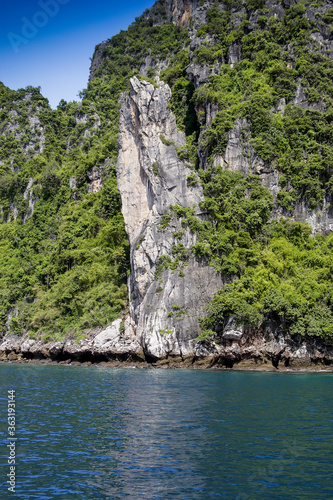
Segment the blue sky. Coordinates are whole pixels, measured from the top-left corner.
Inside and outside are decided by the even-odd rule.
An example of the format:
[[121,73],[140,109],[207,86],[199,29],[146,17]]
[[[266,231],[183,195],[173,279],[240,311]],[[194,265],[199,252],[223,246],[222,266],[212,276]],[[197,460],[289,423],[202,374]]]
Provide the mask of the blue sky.
[[53,109],[63,99],[70,101],[79,99],[77,95],[79,91],[86,87],[89,75],[90,61],[96,45],[128,27],[145,9],[153,6],[154,0],[126,0],[122,1],[106,0],[12,0],[1,6],[0,27],[0,81],[12,89],[22,88],[28,85],[41,86],[42,94],[47,97]]

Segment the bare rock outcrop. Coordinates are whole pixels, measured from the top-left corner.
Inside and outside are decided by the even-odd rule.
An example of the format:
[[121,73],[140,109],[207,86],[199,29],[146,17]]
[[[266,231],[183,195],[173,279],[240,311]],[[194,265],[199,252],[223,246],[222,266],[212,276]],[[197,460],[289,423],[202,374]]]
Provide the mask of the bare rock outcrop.
[[83,338],[78,340],[73,337],[70,337],[62,341],[44,341],[41,339],[34,339],[30,338],[26,335],[20,336],[10,334],[4,337],[0,342],[0,360],[9,361],[32,360],[45,360],[61,362],[65,360],[69,362],[95,362],[117,360],[130,360],[143,361],[144,359],[141,347],[137,340],[133,322],[128,315],[125,319],[117,319],[107,327],[85,332]]
[[[228,140],[224,155],[216,155],[213,162],[214,166],[220,165],[233,171],[239,171],[245,176],[251,174],[259,175],[262,185],[268,189],[273,196],[274,204],[272,215],[273,218],[279,218],[283,216],[295,221],[308,224],[312,229],[313,233],[318,233],[329,234],[333,229],[333,195],[326,191],[323,202],[322,207],[311,208],[307,200],[303,199],[296,203],[291,213],[285,210],[277,203],[278,199],[277,197],[281,187],[279,182],[280,174],[278,170],[269,162],[265,161],[256,154],[251,144],[251,138],[250,123],[245,119],[237,118],[233,128],[228,134]],[[303,89],[299,86],[294,102],[294,104],[307,109],[309,103],[305,100]],[[204,152],[201,158],[201,165],[204,169],[206,159]],[[279,102],[280,110],[283,113],[283,103]],[[314,103],[313,106],[320,106],[320,103]],[[199,159],[200,157],[200,145],[199,147]]]
[[[185,356],[192,353],[199,333],[198,317],[203,314],[205,305],[222,285],[221,278],[214,269],[190,256],[177,265],[175,247],[180,244],[184,254],[196,243],[196,236],[187,228],[182,228],[176,216],[171,219],[170,206],[193,207],[199,217],[204,217],[199,208],[203,195],[201,186],[188,186],[187,177],[193,172],[177,157],[177,148],[185,145],[185,135],[177,129],[175,117],[167,107],[171,94],[169,86],[160,81],[158,87],[132,77],[130,93],[122,98],[120,117],[119,152],[117,168],[118,185],[122,200],[122,210],[131,247],[131,273],[129,281],[131,315],[137,326],[136,333],[146,355],[155,358],[171,356]],[[169,224],[162,224],[166,215],[170,218]],[[182,235],[176,239],[175,233],[180,231]]]

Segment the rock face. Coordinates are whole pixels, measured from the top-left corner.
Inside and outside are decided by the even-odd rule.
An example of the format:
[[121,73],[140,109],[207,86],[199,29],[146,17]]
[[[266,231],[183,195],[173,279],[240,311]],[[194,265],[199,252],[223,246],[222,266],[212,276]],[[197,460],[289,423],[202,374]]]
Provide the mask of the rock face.
[[89,180],[88,191],[89,192],[95,193],[101,190],[103,186],[102,179],[102,168],[98,166],[94,166],[90,172],[87,172],[87,176]]
[[[196,343],[191,356],[184,359],[177,357],[172,357],[156,360],[153,366],[209,368],[213,367],[258,370],[298,370],[333,371],[333,348],[317,339],[297,339],[284,335],[272,325],[267,327],[264,335],[252,332],[241,327],[234,326],[232,318],[225,327],[223,343],[217,344],[211,341],[201,341]],[[63,364],[76,363],[108,363],[112,366],[118,366],[125,361],[135,366],[148,367],[147,359],[135,334],[135,325],[128,316],[123,323],[121,319],[114,321],[108,328],[87,332],[85,338],[79,341],[69,339],[59,342],[47,342],[31,339],[27,336],[8,335],[0,340],[0,362],[55,362]]]
[[[117,179],[122,201],[122,211],[131,248],[130,254],[129,299],[130,315],[114,322],[106,328],[88,334],[78,342],[73,339],[50,343],[9,335],[0,342],[0,360],[37,359],[84,361],[131,360],[164,363],[178,362],[208,366],[218,365],[226,367],[263,365],[292,367],[307,367],[312,364],[333,365],[333,348],[313,338],[291,338],[276,325],[268,324],[252,331],[229,317],[225,322],[220,342],[196,341],[200,331],[199,318],[205,315],[205,308],[215,293],[223,287],[223,278],[203,259],[196,258],[190,251],[196,240],[196,235],[177,218],[174,206],[192,208],[200,220],[207,216],[199,207],[204,194],[199,183],[188,182],[188,177],[195,175],[188,164],[178,158],[177,149],[187,146],[185,135],[177,129],[176,120],[168,107],[172,90],[160,80],[154,85],[135,77],[131,79],[131,90],[121,98]],[[207,10],[214,4],[213,0],[161,0],[142,16],[152,26],[170,23],[189,29],[190,45],[186,73],[196,90],[209,83],[213,75],[219,75],[223,63],[234,67],[242,60],[242,44],[236,41],[213,61],[197,58],[197,49],[219,43],[213,34],[197,35],[198,28],[208,22]],[[263,185],[269,189],[275,202],[281,188],[278,169],[256,155],[251,143],[251,122],[239,117],[229,132],[224,153],[212,159],[212,165],[239,171],[245,176],[251,173],[259,175]],[[291,216],[296,221],[309,223],[315,233],[333,231],[333,194],[326,194],[323,207],[313,210],[303,201],[294,207],[293,213],[287,213],[276,203],[272,217]],[[43,151],[45,139],[37,108],[28,119],[32,140],[23,140],[18,111],[11,111],[7,122],[0,130],[4,135],[21,141],[24,153],[29,157]],[[200,168],[207,169],[209,151],[200,144],[204,131],[213,124],[219,110],[218,104],[207,98],[196,110],[201,129],[198,153]],[[98,132],[102,122],[91,103],[89,108],[79,107],[72,117],[80,133],[79,146]],[[302,109],[325,113],[328,105],[322,96],[316,103],[308,99],[306,90],[299,80],[291,104]],[[331,34],[320,22],[318,32],[311,33],[308,49],[333,56]],[[87,174],[89,182],[87,193],[96,193],[103,188],[104,170],[110,165],[106,163],[93,166]],[[236,29],[251,10],[241,1],[238,6],[220,2],[219,9],[231,11],[230,25]],[[159,74],[161,69],[167,68],[170,61],[149,53],[142,62],[139,72],[145,76],[152,69]],[[298,0],[266,0],[267,16],[282,19],[287,8],[296,4]],[[90,81],[94,79],[112,43],[108,40],[97,47],[92,61]],[[35,201],[33,189],[34,181],[31,177],[22,196],[30,207],[23,221],[33,214]],[[331,5],[325,0],[323,6],[308,5],[306,17],[312,21],[323,15]],[[258,21],[259,11],[255,9],[249,14],[248,29],[252,29]],[[281,98],[274,111],[283,116],[287,103],[285,98]],[[18,212],[16,204],[11,201],[8,219],[17,218]],[[76,200],[77,179],[73,176],[68,180]],[[77,137],[68,137],[67,152],[76,144]],[[287,68],[293,68],[292,50]],[[18,170],[11,158],[12,171]]]
[[[146,354],[154,359],[167,356],[185,356],[192,353],[199,333],[198,317],[203,314],[204,307],[216,291],[222,286],[221,279],[213,269],[192,257],[172,269],[160,267],[162,258],[175,262],[175,247],[180,244],[184,253],[197,241],[189,229],[183,228],[175,216],[171,218],[168,225],[163,224],[163,216],[170,214],[170,206],[175,205],[194,208],[199,217],[205,217],[198,207],[203,195],[201,186],[188,186],[187,177],[193,172],[177,157],[177,148],[186,144],[184,134],[177,130],[175,118],[167,107],[171,94],[170,88],[161,81],[159,87],[133,77],[130,94],[124,97],[121,105],[119,139],[119,154],[117,168],[118,187],[122,198],[122,210],[131,247],[131,273],[129,281],[131,315],[137,326],[137,336]],[[181,236],[176,239],[174,232],[178,235],[181,230]]]
[[331,371],[333,362],[333,347],[317,339],[293,338],[267,326],[265,334],[253,334],[253,332],[238,328],[237,330],[227,329],[224,335],[224,342],[218,345],[209,341],[202,341],[197,344],[195,350],[196,363],[211,361],[211,366],[223,366],[228,368],[249,369],[276,369],[317,370],[321,369]]
[[170,206],[176,204],[187,207],[197,207],[203,199],[202,187],[187,187],[187,177],[192,173],[177,156],[177,148],[185,145],[185,135],[177,130],[176,120],[167,107],[171,94],[169,86],[160,81],[160,87],[155,87],[150,82],[140,81],[135,77],[130,80],[132,88],[128,96],[123,97],[120,114],[119,137],[119,154],[117,168],[118,187],[121,195],[126,228],[131,244],[137,241],[142,232],[142,227],[146,224],[148,217],[160,217],[168,211]]
[[[194,15],[198,9],[201,9],[200,4],[200,0],[165,0],[162,2],[156,2],[151,9],[142,16],[147,19],[153,19],[155,24],[160,24],[164,22],[172,23],[186,28],[189,28]],[[164,10],[164,17],[162,17],[160,11],[162,6]]]
[[[18,141],[21,152],[27,159],[42,153],[44,149],[45,139],[45,132],[40,120],[40,114],[42,110],[40,107],[33,107],[32,95],[27,92],[25,98],[17,101],[15,104],[17,109],[11,109],[8,113],[7,117],[2,119],[0,126],[0,134],[3,140],[14,140]],[[5,162],[9,162],[10,169],[14,172],[18,172],[19,168],[15,161],[14,155],[5,155],[0,158],[2,166]],[[5,112],[5,108],[1,108],[0,111]]]
[[[298,203],[292,212],[284,210],[277,201],[277,196],[281,188],[279,181],[280,175],[278,170],[255,154],[251,145],[250,123],[243,119],[237,119],[232,130],[228,133],[228,142],[224,155],[215,157],[213,166],[220,164],[225,168],[239,170],[245,175],[250,173],[259,174],[263,185],[268,188],[273,197],[275,204],[272,216],[277,219],[283,216],[295,221],[310,224],[314,233],[319,232],[327,233],[333,229],[333,212],[332,195],[326,193],[323,206],[319,206],[313,210],[306,202]],[[240,42],[233,42],[230,46],[227,54],[221,55],[213,62],[199,63],[196,56],[197,50],[204,45],[213,46],[219,41],[209,33],[205,38],[196,34],[200,27],[208,22],[207,12],[215,3],[211,0],[203,2],[196,0],[165,0],[161,2],[157,1],[152,7],[143,14],[142,18],[154,25],[160,25],[166,23],[172,23],[188,29],[191,42],[189,53],[189,63],[186,70],[188,76],[193,82],[196,89],[208,83],[212,75],[218,75],[222,64],[228,63],[232,68],[236,62],[242,61],[242,47]],[[333,43],[323,23],[318,23],[318,32],[311,33],[309,40],[309,50],[332,56]],[[298,81],[294,99],[290,102],[304,110],[326,112],[325,98],[320,98],[318,102],[310,102],[306,96],[305,88]],[[231,25],[236,28],[241,25],[244,15],[249,14],[249,25],[253,30],[258,21],[260,14],[257,9],[250,10],[246,8],[245,2],[239,2],[237,6],[231,8],[232,14],[230,20]],[[266,0],[265,5],[268,17],[274,17],[281,20],[289,8],[296,5],[296,0],[281,3],[276,0]],[[206,119],[205,128],[209,127],[216,116],[217,110],[213,108],[217,105],[207,99],[205,103],[197,109],[199,121],[204,131],[199,112],[205,111]],[[313,23],[319,16],[323,16],[329,8],[329,4],[326,0],[321,6],[307,5],[306,17]],[[93,79],[102,61],[103,50],[108,46],[108,42],[103,42],[96,50],[92,63],[90,79]],[[154,64],[152,56],[148,56],[140,69],[141,75],[146,75],[148,70],[152,68],[159,73],[162,67],[160,62]],[[199,158],[200,168],[207,168],[208,151],[201,151],[199,142]],[[285,99],[281,99],[276,111],[283,115],[286,104]],[[228,10],[228,5],[220,2],[219,6],[220,10]],[[287,67],[293,68],[293,61]],[[290,56],[292,61],[292,50]]]
[[0,344],[0,360],[4,360],[15,361],[23,359],[29,360],[43,359],[59,361],[81,361],[79,362],[91,361],[130,360],[143,361],[143,354],[134,332],[134,324],[128,316],[124,322],[120,319],[114,321],[111,325],[106,328],[88,332],[82,340],[69,339],[59,342],[51,342],[43,343],[42,341],[31,339],[27,336],[18,337],[17,335],[9,335],[3,338]]
[[199,4],[199,0],[167,0],[165,3],[166,7],[167,17],[175,24],[188,28],[190,24],[192,14]]
[[[228,140],[224,155],[216,155],[213,162],[214,166],[220,165],[233,171],[239,171],[245,176],[251,173],[259,175],[263,186],[267,188],[273,196],[274,204],[272,215],[273,218],[285,217],[298,222],[308,224],[312,229],[313,233],[320,233],[329,234],[333,229],[333,197],[331,193],[326,192],[322,207],[311,209],[304,199],[296,204],[292,213],[285,210],[277,203],[277,196],[281,188],[279,181],[280,174],[276,168],[256,155],[250,143],[251,136],[250,127],[250,123],[245,119],[238,118],[235,122],[234,127],[228,134]],[[304,95],[301,87],[298,87],[297,94],[294,104],[307,109],[311,106],[307,101],[303,99]],[[201,167],[205,168],[207,153],[203,152],[200,158],[200,146],[199,153]],[[208,125],[212,120],[210,112],[211,105],[208,101],[206,104],[206,118],[208,115]],[[312,109],[316,109],[317,103],[311,103]],[[283,103],[280,103],[280,109],[283,113]],[[318,106],[322,106],[319,102]]]

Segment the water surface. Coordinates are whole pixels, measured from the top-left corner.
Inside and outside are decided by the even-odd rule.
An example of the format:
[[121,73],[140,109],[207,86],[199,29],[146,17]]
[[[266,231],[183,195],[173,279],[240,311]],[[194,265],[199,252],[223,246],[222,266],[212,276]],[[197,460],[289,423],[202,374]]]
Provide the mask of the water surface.
[[[168,370],[113,369],[109,368],[64,366],[1,364],[0,369],[1,473],[0,498],[88,500],[117,499],[200,500],[220,498],[240,500],[333,499],[333,447],[332,443],[333,415],[332,391],[333,379],[332,374],[285,374]],[[15,388],[17,407],[17,482],[15,494],[7,492],[6,440],[8,436],[6,422],[7,392]]]

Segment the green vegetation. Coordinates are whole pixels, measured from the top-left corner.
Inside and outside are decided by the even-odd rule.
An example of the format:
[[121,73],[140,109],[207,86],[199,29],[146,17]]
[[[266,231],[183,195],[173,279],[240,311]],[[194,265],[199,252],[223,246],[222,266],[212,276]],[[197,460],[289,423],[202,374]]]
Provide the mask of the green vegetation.
[[[169,313],[168,317],[172,317],[174,312],[176,314],[176,318],[177,320],[181,320],[184,315],[188,315],[188,312],[179,305],[172,304],[172,311]],[[170,315],[170,313],[171,313],[173,314]]]
[[[98,157],[93,151],[86,155],[82,150],[65,154],[57,153],[61,148],[61,136],[53,154],[46,146],[44,152],[31,156],[21,151],[16,152],[15,168],[19,171],[12,173],[8,164],[4,166],[1,181],[2,222],[0,226],[0,329],[5,330],[8,312],[16,308],[19,314],[13,316],[9,326],[10,332],[17,333],[27,331],[52,337],[106,324],[118,317],[126,305],[127,294],[126,283],[128,263],[128,244],[120,209],[120,197],[117,189],[114,165],[104,169],[104,189],[97,193],[86,193],[89,182],[87,174]],[[31,108],[30,100],[21,100],[31,89],[21,91],[14,102],[16,110],[20,114],[20,106]],[[50,127],[54,125],[57,118],[63,111],[52,112],[45,104],[39,114],[41,120],[43,111],[51,118]],[[8,98],[9,93],[3,92],[1,106],[12,106]],[[74,175],[77,187],[72,192],[69,180]],[[29,192],[24,195],[29,179],[34,179]],[[34,204],[33,214],[28,202],[30,194]],[[12,205],[17,207],[16,220],[13,213]]]
[[140,235],[138,242],[136,246],[136,250],[138,250],[140,247],[142,243],[145,239],[145,236],[144,235]]
[[162,221],[158,228],[159,230],[163,231],[167,229],[170,223],[171,219],[171,214],[167,213],[162,216]]
[[[246,155],[252,151],[263,160],[264,164],[279,171],[281,188],[277,201],[290,215],[300,200],[311,209],[321,210],[325,198],[332,195],[333,135],[332,123],[333,101],[332,85],[333,63],[310,35],[332,22],[330,9],[311,22],[306,15],[306,2],[297,4],[286,10],[284,18],[268,17],[264,1],[245,1],[247,12],[242,19],[232,10],[245,2],[232,0],[225,3],[227,9],[222,11],[217,3],[208,11],[208,24],[199,28],[197,35],[204,39],[207,34],[215,36],[215,44],[203,43],[195,54],[197,64],[212,66],[220,63],[220,72],[193,92],[180,90],[189,89],[180,60],[176,64],[177,71],[165,71],[173,88],[174,109],[179,127],[190,136],[188,129],[190,103],[196,104],[201,126],[205,123],[204,105],[208,101],[217,104],[219,111],[211,126],[205,128],[200,139],[200,149],[208,153],[207,168],[197,171],[204,189],[205,201],[202,205],[209,215],[209,220],[199,220],[191,209],[176,206],[172,208],[184,227],[188,226],[199,237],[192,250],[200,258],[206,260],[225,276],[227,284],[213,299],[202,322],[202,338],[220,337],[224,320],[231,316],[243,324],[258,329],[268,321],[275,320],[283,329],[293,334],[317,336],[333,341],[332,265],[333,261],[331,236],[311,236],[311,229],[303,224],[271,220],[273,200],[268,190],[262,187],[260,177],[254,168],[251,175],[244,177],[239,173],[212,167],[214,158],[224,154],[228,141],[228,134],[239,119],[242,127],[241,141]],[[231,45],[241,47],[242,59],[231,67],[225,63]],[[249,16],[253,9],[260,9],[257,24],[249,30]],[[292,104],[297,92],[305,94],[300,100],[302,107]],[[177,151],[182,160],[188,159],[187,147]],[[198,133],[195,127],[192,148],[197,146]],[[189,186],[196,181],[195,173],[188,178]]]
[[[15,335],[27,330],[31,336],[41,335],[45,338],[63,338],[70,333],[78,333],[85,329],[108,324],[120,315],[127,305],[127,277],[129,269],[129,246],[120,209],[120,198],[117,188],[114,166],[116,162],[120,93],[129,88],[129,78],[137,74],[149,55],[154,64],[172,59],[176,53],[185,48],[189,41],[188,32],[172,24],[152,26],[152,20],[143,16],[101,48],[99,68],[81,95],[81,103],[61,101],[56,110],[51,110],[46,99],[41,96],[39,88],[30,87],[15,92],[0,84],[1,123],[0,128],[0,291],[0,331],[5,332],[9,312],[13,315],[8,327]],[[98,193],[91,189],[89,174],[95,166],[102,171],[103,188]],[[165,9],[154,8],[153,18],[164,19]],[[25,194],[30,178],[34,182]]]
[[164,135],[161,134],[160,137],[160,139],[164,145],[168,146],[173,144],[173,141],[171,140],[166,139]]
[[205,330],[210,327],[217,333],[221,327],[221,322],[229,316],[235,316],[242,324],[257,328],[264,322],[272,319],[277,321],[284,329],[292,334],[316,336],[322,337],[326,340],[333,340],[332,287],[331,271],[333,262],[332,241],[331,235],[325,239],[321,236],[314,238],[309,235],[309,227],[300,224],[275,223],[270,229],[271,235],[266,244],[257,244],[256,265],[248,265],[243,271],[239,279],[225,286],[224,290],[218,293],[211,302],[208,316],[202,320],[202,326]]
[[[155,278],[161,281],[161,274],[168,269],[181,275],[192,254],[224,275],[226,285],[212,300],[201,323],[201,339],[220,337],[225,319],[232,316],[245,325],[257,330],[272,319],[290,333],[333,339],[333,236],[312,235],[309,226],[286,220],[272,220],[273,197],[262,185],[258,167],[278,171],[281,188],[275,202],[290,217],[300,200],[311,209],[320,210],[333,193],[333,63],[323,43],[313,39],[318,32],[330,39],[333,32],[333,9],[319,10],[314,17],[306,15],[309,1],[299,2],[286,9],[283,17],[270,16],[264,0],[226,0],[213,3],[207,13],[207,24],[198,27],[197,36],[201,41],[192,54],[188,30],[165,22],[167,14],[162,1],[135,21],[129,28],[97,48],[92,77],[86,89],[81,91],[81,103],[61,101],[57,109],[52,111],[38,88],[28,87],[15,92],[0,84],[0,330],[59,339],[87,328],[106,325],[126,311],[129,249],[116,182],[117,143],[120,94],[129,89],[129,78],[144,72],[150,82],[157,73],[173,89],[169,107],[176,117],[178,127],[186,134],[186,145],[177,150],[178,157],[193,169],[186,181],[193,188],[201,182],[206,197],[200,209],[208,216],[199,220],[193,209],[174,205],[163,217],[158,230],[167,231],[174,216],[180,219],[175,228],[172,255],[162,255],[157,264]],[[240,143],[251,167],[247,176],[216,165],[215,157],[224,155],[231,131],[237,122],[241,129]],[[187,73],[189,62],[216,69],[209,82],[196,88]],[[197,240],[190,252],[181,241],[186,228],[197,234]],[[213,122],[206,122],[206,103],[216,104],[218,111]],[[167,317],[179,320],[188,312],[176,305]],[[242,56],[232,65],[227,64],[231,48]],[[93,169],[100,172],[100,190],[91,182]],[[175,143],[161,134],[160,139],[167,147]],[[150,165],[154,176],[160,175],[157,162]],[[324,3],[318,0],[314,5],[319,8]],[[161,330],[161,335],[173,331]]]
[[187,178],[187,184],[194,187],[198,185],[199,184],[199,180],[197,176],[193,173],[191,173]]
[[[326,56],[315,50],[309,50],[310,33],[318,31],[315,21],[309,21],[305,15],[306,7],[301,3],[289,8],[281,21],[274,17],[259,17],[258,24],[253,31],[249,32],[246,18],[235,28],[230,21],[233,13],[229,10],[222,12],[215,6],[208,13],[208,24],[199,29],[199,35],[214,34],[217,43],[197,50],[197,61],[203,64],[206,60],[212,64],[227,58],[229,47],[234,43],[238,43],[242,51],[242,60],[232,67],[222,64],[220,74],[211,78],[210,83],[198,88],[194,95],[195,105],[200,106],[208,99],[218,105],[219,111],[212,125],[204,133],[202,147],[209,151],[211,161],[215,155],[224,153],[228,140],[227,135],[238,118],[249,124],[249,134],[244,127],[244,142],[248,142],[258,156],[281,172],[281,183],[283,188],[279,194],[279,203],[287,210],[292,211],[297,201],[303,198],[312,209],[323,204],[325,192],[331,192],[332,160],[333,156],[332,97],[333,62]],[[314,108],[304,110],[292,104],[297,88],[304,89],[305,97]],[[282,99],[287,103],[283,113],[276,110]],[[257,8],[261,2],[246,2],[248,8]],[[329,12],[325,13],[324,20],[330,22]],[[320,101],[325,104],[316,105]]]
[[161,337],[162,336],[166,334],[172,334],[173,332],[173,330],[171,329],[160,329],[159,334],[160,332]]
[[[223,321],[232,315],[241,323],[256,329],[266,321],[274,319],[280,323],[285,330],[293,334],[318,336],[333,340],[332,283],[333,255],[333,236],[324,237],[320,235],[313,237],[308,226],[300,223],[269,220],[272,204],[272,198],[268,191],[260,185],[260,178],[253,176],[244,177],[238,172],[223,171],[220,167],[209,182],[207,171],[204,185],[206,198],[203,204],[210,216],[210,220],[199,221],[192,209],[176,206],[172,207],[184,226],[187,226],[198,235],[198,241],[191,249],[199,258],[208,259],[211,264],[227,278],[229,275],[229,283],[214,297],[209,306],[207,316],[200,321],[204,334],[200,339],[218,336],[222,331]],[[163,265],[170,266],[171,260]]]
[[154,176],[158,176],[159,175],[159,171],[157,163],[154,162],[152,165],[152,168]]

